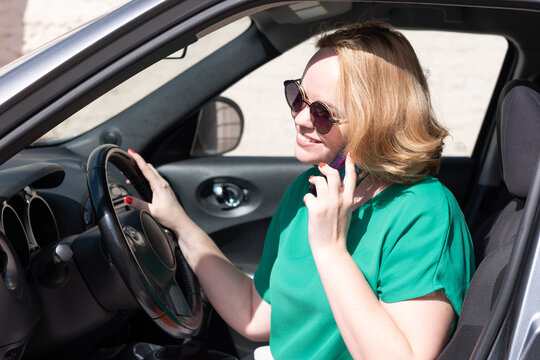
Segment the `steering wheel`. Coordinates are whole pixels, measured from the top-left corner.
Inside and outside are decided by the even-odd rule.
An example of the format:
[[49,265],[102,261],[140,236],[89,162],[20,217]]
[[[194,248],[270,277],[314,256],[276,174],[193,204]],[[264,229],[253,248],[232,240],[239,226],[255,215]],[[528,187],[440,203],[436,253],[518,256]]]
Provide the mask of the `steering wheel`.
[[128,178],[143,200],[152,202],[152,190],[135,162],[126,152],[115,145],[106,144],[96,148],[89,156],[87,168],[87,179],[90,198],[103,244],[119,273],[136,300],[151,319],[169,335],[180,338],[193,335],[201,326],[203,315],[203,308],[199,284],[195,276],[183,257],[175,237],[172,232],[164,230],[158,222],[146,211],[132,210],[117,216],[109,191],[107,168],[109,162],[113,164]]

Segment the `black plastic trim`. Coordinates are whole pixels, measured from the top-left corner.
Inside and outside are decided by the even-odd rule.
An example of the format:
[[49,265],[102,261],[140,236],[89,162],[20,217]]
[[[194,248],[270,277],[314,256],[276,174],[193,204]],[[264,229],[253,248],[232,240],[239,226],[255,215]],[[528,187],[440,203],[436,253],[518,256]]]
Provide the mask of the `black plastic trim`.
[[60,185],[64,179],[65,173],[61,166],[53,163],[41,162],[30,164],[22,165],[7,169],[0,170],[0,176],[2,179],[2,185],[0,188],[0,202],[7,200],[13,196],[18,191],[29,185],[40,188],[52,188]]

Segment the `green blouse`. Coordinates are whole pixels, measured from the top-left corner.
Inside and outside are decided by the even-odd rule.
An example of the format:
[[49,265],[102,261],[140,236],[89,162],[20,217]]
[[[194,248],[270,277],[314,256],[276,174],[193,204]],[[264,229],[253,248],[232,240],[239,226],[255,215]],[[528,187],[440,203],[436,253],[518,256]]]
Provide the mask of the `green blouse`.
[[[463,299],[474,269],[474,257],[470,235],[462,213],[453,194],[435,178],[430,176],[413,185],[394,184],[365,203],[353,212],[347,239],[347,248],[377,297],[388,303],[421,297],[437,290],[443,289],[458,316]],[[256,289],[266,302],[271,303],[271,328],[270,347],[275,359],[351,359],[350,355],[340,335],[314,262],[308,240],[308,212],[302,200],[309,187],[308,176],[318,174],[318,169],[314,168],[305,172],[289,186],[270,224],[261,261],[254,278]]]

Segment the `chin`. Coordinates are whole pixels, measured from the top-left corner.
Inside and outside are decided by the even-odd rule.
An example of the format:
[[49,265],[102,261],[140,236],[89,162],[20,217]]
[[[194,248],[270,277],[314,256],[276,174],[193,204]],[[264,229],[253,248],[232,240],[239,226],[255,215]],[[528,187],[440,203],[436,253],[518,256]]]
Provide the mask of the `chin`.
[[300,149],[297,147],[299,146],[295,147],[295,153],[294,151],[295,156],[300,162],[308,164],[308,163],[315,164],[315,159],[313,155],[306,151],[302,149]]
[[321,161],[322,162],[330,163],[333,158],[330,154],[320,154],[304,149],[305,148],[295,147],[295,157],[302,163],[318,165]]

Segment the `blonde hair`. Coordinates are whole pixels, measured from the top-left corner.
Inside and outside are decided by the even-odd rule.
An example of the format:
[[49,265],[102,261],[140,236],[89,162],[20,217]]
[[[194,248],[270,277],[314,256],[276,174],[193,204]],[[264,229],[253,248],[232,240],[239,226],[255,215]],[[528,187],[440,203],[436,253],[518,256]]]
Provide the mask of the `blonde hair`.
[[338,87],[341,117],[347,121],[347,150],[353,152],[356,164],[365,171],[390,182],[410,184],[419,181],[427,175],[438,173],[444,140],[448,133],[446,129],[437,122],[433,113],[427,82],[414,50],[406,38],[388,24],[376,22],[368,22],[363,24],[351,25],[321,37],[317,43],[318,48],[333,48],[337,54],[340,62],[340,83]]

